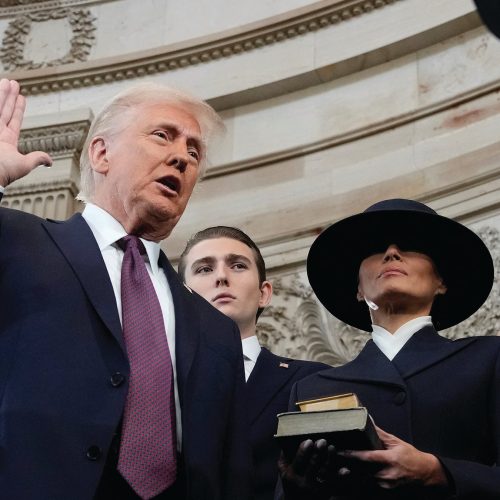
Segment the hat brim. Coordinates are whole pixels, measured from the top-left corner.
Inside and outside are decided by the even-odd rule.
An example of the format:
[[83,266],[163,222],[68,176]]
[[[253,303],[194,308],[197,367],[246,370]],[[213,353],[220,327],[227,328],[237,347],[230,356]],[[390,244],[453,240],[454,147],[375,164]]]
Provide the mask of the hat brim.
[[418,251],[431,257],[447,288],[446,294],[436,298],[431,313],[436,329],[441,330],[457,324],[469,317],[484,303],[493,285],[494,271],[492,259],[489,251],[479,236],[466,227],[452,220],[436,214],[404,210],[380,210],[354,215],[335,223],[320,234],[311,247],[307,260],[307,271],[309,282],[317,297],[330,313],[345,323],[365,331],[371,331],[371,321],[367,305],[357,300],[358,275],[361,262],[368,256],[385,251],[390,244],[397,244],[401,249]]
[[475,0],[478,12],[482,20],[492,33],[500,39],[500,0]]

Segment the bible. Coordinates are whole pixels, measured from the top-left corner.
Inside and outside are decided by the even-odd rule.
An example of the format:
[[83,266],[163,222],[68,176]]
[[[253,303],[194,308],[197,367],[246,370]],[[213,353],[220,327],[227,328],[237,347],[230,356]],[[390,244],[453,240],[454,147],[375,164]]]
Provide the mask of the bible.
[[373,421],[365,407],[363,407],[355,394],[351,393],[312,400],[297,402],[302,411],[290,412],[278,414],[278,427],[275,436],[287,457],[293,458],[300,443],[307,439],[317,440],[324,439],[339,451],[346,450],[364,450],[383,449],[383,446],[377,434]]

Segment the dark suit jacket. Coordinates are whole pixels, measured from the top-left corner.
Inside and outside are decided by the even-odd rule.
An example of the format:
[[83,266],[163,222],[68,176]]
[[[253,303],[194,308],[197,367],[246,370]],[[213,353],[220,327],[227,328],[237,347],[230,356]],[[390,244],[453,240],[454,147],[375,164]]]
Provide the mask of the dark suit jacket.
[[273,437],[276,432],[277,424],[276,414],[287,411],[291,387],[294,383],[312,373],[329,368],[329,365],[317,362],[295,360],[274,355],[269,350],[262,348],[254,368],[246,384],[247,402],[251,428],[251,442],[253,455],[254,473],[252,481],[253,489],[252,499],[265,500],[273,499],[278,475],[277,461],[280,453],[280,449]]
[[[418,449],[439,456],[456,490],[456,498],[462,500],[500,499],[500,438],[500,339],[496,337],[475,337],[452,341],[438,335],[433,327],[426,327],[415,334],[391,362],[378,348],[373,341],[369,341],[357,358],[348,364],[312,375],[297,384],[291,396],[292,401],[354,391],[368,409],[379,427],[414,445]],[[421,488],[403,489],[392,492],[379,490],[363,494],[361,498],[387,498],[408,499],[447,498],[438,493]]]
[[[91,499],[98,485],[111,441],[121,419],[127,391],[129,371],[114,294],[100,251],[87,224],[79,213],[65,222],[46,221],[14,210],[0,209],[0,494],[5,499],[42,500]],[[201,298],[184,288],[163,253],[160,262],[166,274],[174,300],[176,329],[176,369],[182,416],[182,467],[185,475],[186,499],[246,499],[251,457],[249,445],[245,438],[248,434],[243,405],[244,382],[241,343],[236,325]],[[110,379],[116,372],[123,375],[123,383],[118,384]]]

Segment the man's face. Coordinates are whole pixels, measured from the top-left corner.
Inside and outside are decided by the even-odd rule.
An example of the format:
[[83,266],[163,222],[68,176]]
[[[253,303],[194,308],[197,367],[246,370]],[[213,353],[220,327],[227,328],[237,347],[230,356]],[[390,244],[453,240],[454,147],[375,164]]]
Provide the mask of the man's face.
[[379,308],[388,309],[403,307],[405,311],[428,314],[436,295],[446,293],[446,288],[436,271],[432,259],[426,255],[415,251],[402,251],[393,243],[387,248],[386,252],[372,255],[363,260],[360,266],[359,273],[358,300],[368,299],[376,304]]
[[270,283],[266,281],[260,286],[258,272],[254,255],[252,249],[240,241],[224,237],[204,240],[196,244],[185,257],[185,283],[214,306],[237,323],[242,336],[254,335],[257,310],[269,304],[272,289]]
[[95,138],[90,147],[93,169],[100,173],[92,201],[110,213],[124,226],[127,231],[157,241],[168,236],[182,215],[197,180],[202,152],[200,127],[195,118],[187,111],[177,106],[163,103],[139,106],[125,113],[118,132],[106,138]]

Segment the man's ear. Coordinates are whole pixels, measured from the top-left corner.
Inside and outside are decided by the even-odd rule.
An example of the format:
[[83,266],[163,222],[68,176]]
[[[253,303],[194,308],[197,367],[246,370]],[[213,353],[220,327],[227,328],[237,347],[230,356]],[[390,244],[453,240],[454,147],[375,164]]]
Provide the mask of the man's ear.
[[364,301],[364,294],[359,286],[357,292],[356,297],[359,303],[360,302]]
[[272,295],[272,286],[271,282],[267,281],[264,281],[260,286],[260,293],[259,308],[263,308],[265,307],[270,303]]
[[104,138],[99,136],[95,136],[92,140],[89,145],[88,152],[91,167],[94,171],[104,175],[108,172],[109,165],[107,155],[108,151],[106,142]]

